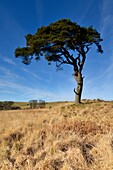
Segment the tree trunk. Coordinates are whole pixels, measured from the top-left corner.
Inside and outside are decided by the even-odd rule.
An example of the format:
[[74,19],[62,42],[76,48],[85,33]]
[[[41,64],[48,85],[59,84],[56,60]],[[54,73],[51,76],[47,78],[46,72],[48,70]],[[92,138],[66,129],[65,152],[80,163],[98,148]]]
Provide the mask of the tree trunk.
[[75,74],[74,76],[77,83],[77,89],[75,90],[74,88],[75,96],[75,103],[77,104],[81,103],[81,98],[83,86],[83,78],[81,73],[78,73],[77,77]]
[[75,103],[79,104],[80,102],[81,104],[81,98],[83,86],[83,82],[80,84],[77,83],[77,87],[75,99]]

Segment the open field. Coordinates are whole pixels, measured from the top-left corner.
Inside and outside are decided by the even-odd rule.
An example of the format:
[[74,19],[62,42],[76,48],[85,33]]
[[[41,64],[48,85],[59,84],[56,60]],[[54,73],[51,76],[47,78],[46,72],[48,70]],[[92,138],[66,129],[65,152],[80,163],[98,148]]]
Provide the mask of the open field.
[[71,103],[58,103],[52,107],[49,106],[43,109],[23,110],[0,111],[0,170],[17,170],[15,169],[23,170],[113,170],[113,102],[93,102],[91,103],[85,103],[77,106]]
[[17,106],[18,106],[23,109],[26,108],[30,107],[29,106],[29,102],[14,102],[14,105]]

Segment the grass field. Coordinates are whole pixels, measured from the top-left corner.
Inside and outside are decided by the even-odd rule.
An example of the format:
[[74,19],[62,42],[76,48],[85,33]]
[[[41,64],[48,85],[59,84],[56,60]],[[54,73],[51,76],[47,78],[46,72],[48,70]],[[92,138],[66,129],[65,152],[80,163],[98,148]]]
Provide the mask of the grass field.
[[14,104],[14,106],[18,106],[22,109],[30,108],[29,107],[29,102],[14,102],[13,106]]
[[25,110],[18,110],[0,111],[0,169],[3,170],[17,170],[15,169],[24,170],[113,170],[113,102],[91,102],[82,104],[77,106],[71,103],[65,102],[67,103],[55,103],[50,104],[45,108],[41,109]]

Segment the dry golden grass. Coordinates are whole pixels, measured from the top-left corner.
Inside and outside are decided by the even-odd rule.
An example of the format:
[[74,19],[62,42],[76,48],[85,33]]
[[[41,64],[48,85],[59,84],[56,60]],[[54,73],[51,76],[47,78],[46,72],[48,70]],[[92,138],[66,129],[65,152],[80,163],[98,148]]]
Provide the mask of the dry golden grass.
[[113,104],[109,102],[99,102],[97,103],[81,104],[80,106],[76,106],[73,104],[63,104],[58,107],[58,105],[50,109],[48,108],[42,109],[11,111],[0,111],[0,169],[3,170],[61,170],[113,170]]

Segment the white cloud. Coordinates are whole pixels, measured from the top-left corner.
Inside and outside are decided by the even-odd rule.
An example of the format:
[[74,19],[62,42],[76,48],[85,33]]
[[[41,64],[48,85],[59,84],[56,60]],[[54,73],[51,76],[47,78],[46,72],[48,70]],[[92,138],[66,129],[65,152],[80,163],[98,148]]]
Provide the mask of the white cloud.
[[21,76],[16,73],[13,72],[5,67],[1,66],[0,65],[0,70],[2,73],[0,76],[1,77],[2,75],[3,79],[8,79],[8,78],[12,80],[13,79],[15,79],[20,78],[18,79],[23,78]]
[[[113,15],[112,11],[113,1],[111,0],[102,0],[101,9],[101,33],[103,37],[107,32],[107,34],[111,31],[109,30],[112,30],[113,28],[113,21],[112,23],[113,19]],[[107,28],[109,31],[108,33],[108,31],[106,32]]]
[[[113,5],[113,1],[109,0],[108,1],[104,0],[102,0],[101,7],[101,27],[100,31],[103,39],[104,39],[103,44],[103,51],[104,49],[103,57],[104,57],[101,63],[101,64],[103,63],[104,65],[102,67],[100,72],[99,72],[97,77],[86,77],[84,84],[85,84],[84,89],[84,97],[85,95],[87,99],[88,97],[88,96],[92,98],[102,98],[106,100],[110,99],[110,101],[113,97],[112,92],[111,94],[113,83],[113,52],[111,44],[113,44],[113,15],[112,8],[111,8]],[[106,59],[106,63],[104,64],[104,63]]]
[[90,0],[88,4],[87,5],[87,6],[84,10],[82,14],[83,17],[81,17],[79,22],[83,22],[83,21],[86,17],[87,13],[88,15],[88,11],[89,11],[94,0]]
[[37,15],[38,21],[40,24],[41,26],[43,22],[43,16],[44,18],[43,13],[44,9],[43,8],[43,1],[41,0],[37,0],[39,1],[35,0],[36,11]]
[[8,57],[4,57],[4,61],[8,63],[8,64],[15,65],[17,64],[13,61],[13,60]]
[[0,84],[0,88],[4,90],[4,92],[6,88],[6,91],[10,91],[11,93],[15,93],[16,97],[15,95],[16,100],[23,100],[38,99],[42,99],[54,101],[54,100],[58,100],[60,95],[58,95],[57,91],[56,93],[52,92],[49,90],[45,90],[41,88],[41,89],[37,87],[37,89],[31,88],[31,87],[16,83],[11,82],[4,80],[5,81],[1,81]]
[[[19,43],[17,42],[21,42],[22,44],[22,40],[21,36],[22,38],[25,34],[25,31],[22,26],[18,23],[12,15],[11,16],[10,10],[6,10],[8,9],[4,7],[6,6],[2,6],[2,4],[0,4],[0,36],[2,40],[2,45],[5,46],[11,50],[11,49],[13,45],[16,46],[14,45]],[[4,33],[4,34],[2,33],[3,31]]]
[[113,86],[113,62],[111,62],[105,69],[104,71],[103,69],[103,73],[101,72],[99,72],[98,76],[93,77],[95,76],[93,75],[92,77],[86,76],[84,80],[85,80],[84,83],[83,98],[100,98],[106,100],[112,100],[113,98],[113,94],[111,93]]
[[39,75],[30,70],[29,70],[24,67],[23,68],[22,67],[23,71],[27,73],[33,77],[37,79],[42,79]]

